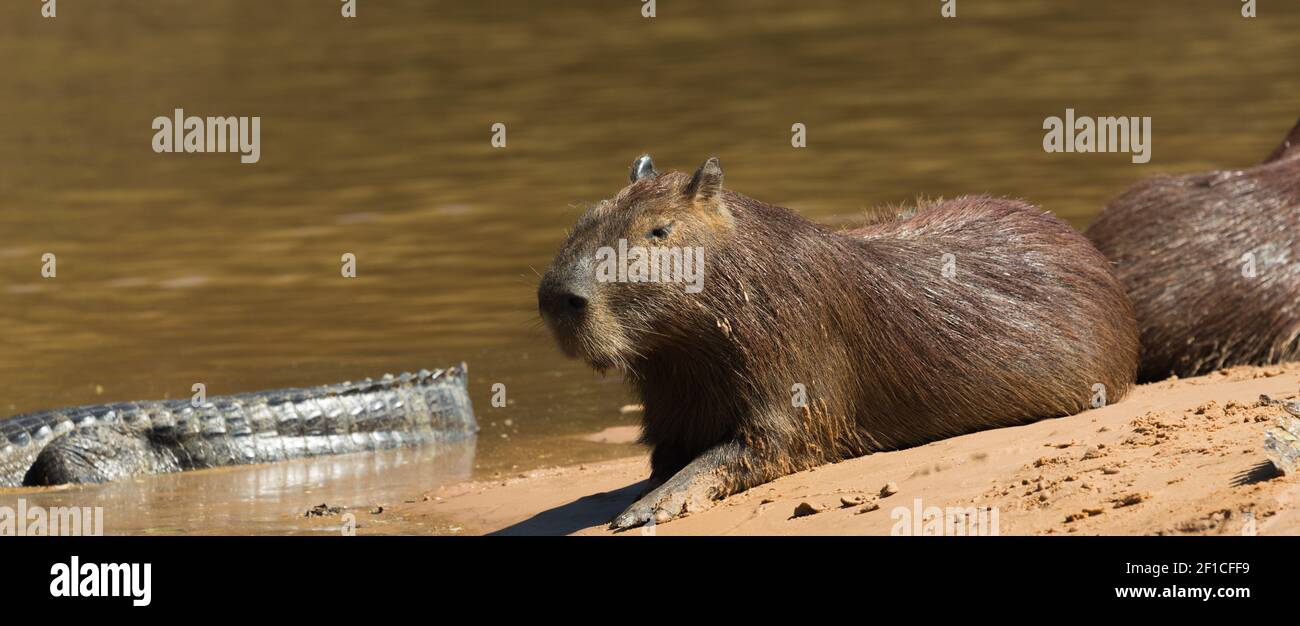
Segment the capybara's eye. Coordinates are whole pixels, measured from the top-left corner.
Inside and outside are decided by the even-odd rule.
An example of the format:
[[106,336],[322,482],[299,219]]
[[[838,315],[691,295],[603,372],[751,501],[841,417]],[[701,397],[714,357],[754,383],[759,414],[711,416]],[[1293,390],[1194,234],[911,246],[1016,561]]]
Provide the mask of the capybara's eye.
[[660,239],[666,238],[671,230],[672,226],[671,224],[667,224],[654,229],[647,234],[647,238]]

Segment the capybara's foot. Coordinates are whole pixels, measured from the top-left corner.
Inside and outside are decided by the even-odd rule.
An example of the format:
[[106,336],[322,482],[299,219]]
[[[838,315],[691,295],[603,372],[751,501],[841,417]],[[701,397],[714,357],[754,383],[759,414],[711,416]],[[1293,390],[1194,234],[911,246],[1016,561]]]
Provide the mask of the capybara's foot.
[[696,483],[678,480],[679,476],[668,481],[646,494],[615,518],[611,524],[612,529],[621,530],[631,528],[652,522],[659,524],[695,512],[711,508],[714,502],[712,490]]
[[652,522],[657,524],[711,508],[718,500],[770,479],[774,476],[768,461],[755,453],[755,448],[742,444],[736,440],[729,440],[706,451],[660,485],[639,499],[611,522],[611,528],[617,530],[626,529]]
[[659,524],[692,513],[702,511],[712,507],[716,500],[725,495],[720,490],[717,467],[710,463],[713,459],[707,456],[683,469],[644,495],[613,520],[610,528],[618,530],[631,528],[652,522]]

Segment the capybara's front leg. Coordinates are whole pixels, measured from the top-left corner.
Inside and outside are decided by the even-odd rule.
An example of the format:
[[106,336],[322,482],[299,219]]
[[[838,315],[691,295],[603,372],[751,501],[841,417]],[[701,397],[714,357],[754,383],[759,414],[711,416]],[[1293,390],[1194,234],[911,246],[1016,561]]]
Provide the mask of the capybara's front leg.
[[768,465],[752,448],[737,440],[730,440],[710,448],[656,488],[646,494],[615,518],[610,527],[616,529],[626,529],[651,522],[660,523],[691,513],[711,508],[716,501],[765,481],[769,472],[763,471]]
[[660,444],[655,447],[651,456],[651,474],[646,485],[637,497],[642,498],[665,483],[680,471],[692,460],[691,456],[675,446]]

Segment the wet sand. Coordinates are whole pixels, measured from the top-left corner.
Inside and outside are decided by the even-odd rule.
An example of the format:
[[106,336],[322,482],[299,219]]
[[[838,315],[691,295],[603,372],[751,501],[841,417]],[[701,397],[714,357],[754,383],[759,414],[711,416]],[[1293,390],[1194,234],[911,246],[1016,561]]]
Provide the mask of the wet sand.
[[[0,505],[18,510],[18,500],[25,500],[25,507],[102,507],[103,533],[107,535],[183,535],[326,534],[362,533],[381,522],[377,515],[421,486],[426,488],[469,479],[474,461],[474,444],[470,442],[295,460],[272,464],[233,467],[144,477],[101,485],[0,489]],[[404,532],[423,534],[456,534],[454,525],[427,516],[403,527]]]
[[[1300,363],[1273,367],[1239,367],[1196,378],[1142,385],[1120,403],[1068,417],[971,434],[901,451],[877,454],[791,475],[727,499],[709,510],[654,527],[653,531],[634,530],[621,535],[889,535],[896,524],[895,508],[938,507],[997,507],[1000,534],[1060,535],[1073,534],[1130,535],[1163,534],[1229,535],[1244,534],[1279,535],[1300,533],[1300,484],[1294,476],[1278,476],[1263,453],[1264,430],[1282,409],[1258,402],[1261,393],[1276,399],[1294,399],[1300,386]],[[632,502],[649,470],[647,456],[616,461],[531,472],[520,477],[447,486],[385,512],[385,533],[410,530],[426,519],[447,520],[469,534],[609,535],[604,523]],[[824,511],[796,518],[795,510],[804,502]],[[880,498],[881,487],[894,482],[898,493]],[[843,498],[866,503],[842,508]],[[870,501],[880,508],[860,514]]]

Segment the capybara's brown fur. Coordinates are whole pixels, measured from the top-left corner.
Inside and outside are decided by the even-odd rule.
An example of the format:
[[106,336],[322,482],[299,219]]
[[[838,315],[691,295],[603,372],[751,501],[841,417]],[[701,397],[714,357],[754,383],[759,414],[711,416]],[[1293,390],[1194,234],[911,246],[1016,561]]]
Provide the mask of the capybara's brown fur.
[[1161,176],[1143,180],[1112,201],[1086,232],[1112,263],[1132,302],[1139,326],[1141,349],[1139,380],[1157,380],[1171,375],[1192,376],[1237,364],[1264,364],[1300,359],[1300,127],[1299,123],[1264,164],[1240,170],[1226,170],[1180,176]]
[[[711,501],[801,469],[879,451],[908,447],[964,433],[1077,413],[1100,401],[1117,401],[1131,386],[1136,369],[1137,337],[1130,305],[1104,259],[1082,235],[1041,209],[1016,201],[972,196],[925,206],[915,215],[838,233],[792,212],[722,188],[722,170],[712,158],[693,175],[656,173],[645,156],[634,165],[632,185],[588,210],[578,221],[541,283],[539,309],[565,352],[601,369],[618,369],[631,381],[644,403],[643,441],[653,447],[651,490],[613,522],[620,529],[709,506]],[[617,247],[621,238],[631,246],[702,247],[705,253],[703,290],[693,294],[674,282],[605,282],[594,278],[600,247]]]

